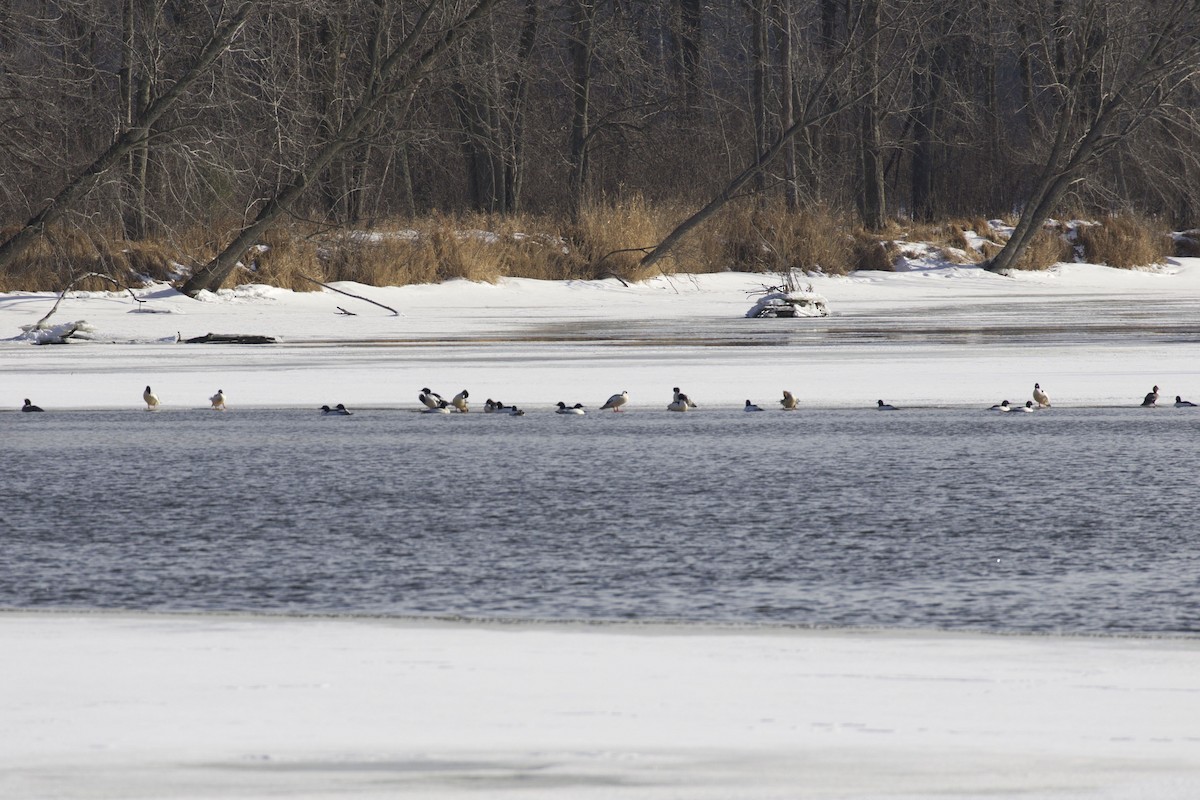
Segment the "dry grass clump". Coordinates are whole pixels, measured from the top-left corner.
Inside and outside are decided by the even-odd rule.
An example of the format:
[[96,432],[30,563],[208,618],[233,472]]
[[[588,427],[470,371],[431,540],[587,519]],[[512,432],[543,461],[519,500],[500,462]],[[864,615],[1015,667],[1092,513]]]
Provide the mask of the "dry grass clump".
[[640,195],[624,201],[592,203],[582,209],[574,223],[567,226],[566,243],[569,255],[564,265],[564,278],[593,279],[614,275],[628,282],[642,281],[661,272],[659,267],[645,268],[640,265],[644,255],[667,235],[674,225],[666,210],[649,204]]
[[325,275],[318,254],[318,246],[312,238],[305,236],[301,230],[291,227],[269,229],[260,240],[242,259],[252,274],[237,272],[229,279],[237,284],[249,280],[295,291],[315,291],[321,288],[304,276],[320,281]]
[[725,244],[725,259],[731,268],[744,271],[787,272],[794,270],[823,272],[827,274],[846,274],[861,267],[863,251],[852,231],[853,227],[844,216],[824,206],[793,212],[779,204],[731,213],[725,217],[720,234]]
[[[91,272],[107,275],[124,286],[139,287],[150,281],[160,281],[172,279],[177,268],[166,247],[159,242],[131,242],[108,236],[99,231],[84,231],[77,229],[53,228],[34,240],[26,249],[16,263],[0,275],[0,291],[62,291],[78,276]],[[115,288],[112,283],[99,278],[90,277],[79,281],[73,288],[83,291],[111,291]],[[0,240],[5,240],[15,234],[19,228],[11,227],[0,231]]]
[[[976,264],[989,257],[989,249],[992,254],[999,251],[999,245],[994,241],[998,236],[987,220],[980,217],[966,219],[953,219],[942,222],[915,224],[903,232],[900,237],[907,241],[928,243],[936,248],[946,260],[956,263]],[[977,248],[967,236],[968,231],[985,240]]]
[[1108,216],[1099,225],[1079,226],[1077,235],[1087,262],[1121,268],[1132,268],[1161,263],[1172,254],[1174,247],[1165,227],[1145,218],[1134,215]]
[[983,242],[981,246],[981,261],[985,260],[990,261],[1003,249],[1003,245],[991,240]]
[[892,239],[882,240],[864,231],[857,231],[853,238],[854,269],[859,270],[884,271],[894,271],[896,258],[900,255],[900,249]]
[[380,286],[436,283],[453,279],[492,282],[506,276],[554,280],[571,277],[562,240],[556,236],[527,232],[534,229],[536,222],[519,218],[433,215],[427,218],[397,222],[382,229],[343,232],[323,239],[320,250],[327,279],[351,281]]
[[1019,270],[1040,271],[1048,269],[1058,263],[1073,260],[1073,247],[1064,235],[1061,226],[1048,225],[1034,236],[1014,267]]

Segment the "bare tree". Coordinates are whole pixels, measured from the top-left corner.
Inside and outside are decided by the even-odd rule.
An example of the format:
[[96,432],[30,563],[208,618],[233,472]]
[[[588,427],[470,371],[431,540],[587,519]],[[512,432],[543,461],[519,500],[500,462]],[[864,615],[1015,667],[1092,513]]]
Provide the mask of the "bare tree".
[[[1195,25],[1200,16],[1200,0],[1184,0],[1116,5],[1096,0],[1085,0],[1072,18],[1069,41],[1060,36],[1040,39],[1036,55],[1046,64],[1053,79],[1039,89],[1051,98],[1053,136],[1016,228],[1006,245],[988,264],[988,269],[999,272],[1013,267],[1071,187],[1085,178],[1090,170],[1156,118],[1188,113],[1175,105],[1175,100],[1200,71],[1200,38]],[[1061,18],[1057,30],[1067,23]]]
[[6,270],[33,240],[81,199],[105,173],[124,159],[148,137],[150,129],[180,101],[190,87],[200,79],[232,43],[255,5],[254,0],[245,0],[235,6],[217,24],[205,44],[176,81],[143,110],[132,125],[125,126],[113,139],[107,148],[84,170],[72,179],[23,226],[0,246],[0,270]]
[[881,50],[879,33],[882,27],[882,0],[861,0],[862,39],[859,49],[861,79],[867,88],[862,95],[859,108],[860,128],[859,148],[860,182],[858,194],[858,206],[864,226],[869,230],[876,231],[882,229],[886,221],[886,208],[882,130],[883,109],[880,98]]
[[572,110],[568,158],[570,166],[571,206],[573,215],[578,216],[586,201],[589,168],[588,143],[591,136],[591,91],[596,19],[597,8],[594,0],[572,0],[568,46],[571,64],[571,84]]
[[276,219],[288,211],[305,193],[326,167],[340,154],[359,141],[364,131],[387,103],[395,98],[408,98],[431,67],[441,59],[469,26],[489,13],[497,0],[476,0],[465,13],[445,19],[429,40],[427,34],[437,11],[446,5],[438,0],[429,0],[406,36],[386,54],[380,54],[379,64],[371,72],[372,77],[343,124],[320,145],[307,163],[298,168],[290,182],[264,203],[255,217],[211,261],[194,271],[180,289],[191,297],[204,290],[215,291],[235,269],[247,250]]
[[[866,74],[875,80],[847,80],[853,73],[852,67],[858,60],[856,49],[863,46],[863,41],[857,34],[846,37],[839,47],[824,54],[817,63],[817,70],[806,83],[802,107],[792,124],[780,132],[752,162],[729,181],[697,211],[682,221],[656,246],[649,250],[639,263],[642,268],[652,267],[673,251],[686,236],[713,216],[728,203],[738,197],[748,184],[778,157],[792,139],[803,131],[814,129],[822,123],[846,111],[860,106],[864,99],[877,90],[881,76],[869,70]],[[901,32],[897,27],[863,26],[863,30],[869,30],[873,45],[886,49],[899,42]],[[860,15],[850,31],[855,34],[865,15]]]

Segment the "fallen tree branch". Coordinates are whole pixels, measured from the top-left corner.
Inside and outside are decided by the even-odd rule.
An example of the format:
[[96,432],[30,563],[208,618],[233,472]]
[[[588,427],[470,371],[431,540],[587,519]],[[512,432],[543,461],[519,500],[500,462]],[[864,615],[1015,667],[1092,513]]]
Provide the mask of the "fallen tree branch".
[[[393,308],[384,304],[369,299],[343,290],[338,289],[308,276],[301,274],[302,278],[337,293],[341,294],[370,303],[390,311],[393,315],[402,316],[402,314]],[[338,307],[344,313],[348,313]]]
[[124,285],[108,275],[96,272],[88,272],[73,278],[67,286],[63,289],[51,310],[34,325],[34,329],[40,330],[46,327],[46,322],[57,310],[66,294],[80,281],[89,277],[96,277],[108,281],[119,288],[128,292],[135,302],[140,303],[147,302],[136,296],[130,287]]

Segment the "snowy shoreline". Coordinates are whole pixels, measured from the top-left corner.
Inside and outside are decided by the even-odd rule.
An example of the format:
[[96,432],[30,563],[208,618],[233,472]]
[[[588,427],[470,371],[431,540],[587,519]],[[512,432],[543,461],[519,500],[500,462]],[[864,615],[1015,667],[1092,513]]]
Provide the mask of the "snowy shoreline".
[[[1162,386],[1162,400],[1200,395],[1195,315],[1200,306],[1200,259],[1178,259],[1160,270],[1135,271],[1066,264],[1047,272],[1000,277],[972,267],[934,266],[902,272],[811,278],[816,291],[829,300],[829,318],[745,320],[751,293],[771,276],[737,273],[661,278],[626,287],[611,281],[558,283],[508,278],[495,285],[456,281],[435,286],[345,287],[402,310],[399,317],[367,304],[354,305],[355,317],[336,312],[353,301],[330,292],[300,293],[248,285],[196,302],[162,286],[138,292],[160,313],[139,313],[127,294],[78,292],[65,299],[54,321],[86,320],[95,330],[95,341],[37,347],[19,339],[20,327],[37,321],[54,302],[54,295],[0,294],[0,344],[8,378],[3,406],[16,408],[24,396],[46,408],[137,409],[144,385],[153,385],[166,410],[201,408],[218,387],[226,390],[230,409],[311,407],[340,402],[353,407],[416,408],[421,387],[452,394],[466,386],[479,404],[487,397],[534,408],[549,408],[561,400],[596,408],[612,393],[629,390],[629,410],[666,408],[672,386],[683,386],[702,408],[739,407],[748,399],[774,409],[783,388],[795,393],[801,407],[870,408],[879,397],[899,405],[967,407],[1027,399],[1034,381],[1046,388],[1056,406],[1136,406],[1153,385]],[[281,341],[271,345],[183,345],[174,342],[206,333],[272,335]]]
[[895,631],[759,630],[660,627],[556,626],[241,616],[3,612],[0,619],[7,664],[0,690],[0,793],[16,797],[263,797],[403,796],[576,797],[1005,797],[1188,798],[1200,784],[1200,689],[1195,668],[1200,641]]

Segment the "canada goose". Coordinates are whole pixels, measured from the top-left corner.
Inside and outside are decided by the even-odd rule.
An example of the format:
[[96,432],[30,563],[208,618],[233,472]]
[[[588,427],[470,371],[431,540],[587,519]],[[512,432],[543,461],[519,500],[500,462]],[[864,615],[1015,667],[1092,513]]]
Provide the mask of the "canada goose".
[[779,401],[783,408],[783,410],[793,410],[797,408],[797,400],[790,391],[783,390],[783,398]]
[[1048,396],[1041,388],[1039,383],[1035,383],[1033,389],[1032,398],[1041,408],[1050,407],[1051,404]]
[[877,401],[877,409],[881,411],[892,411],[897,410],[895,406],[886,403],[881,399]]
[[1004,412],[1008,412],[1012,410],[1010,406],[1009,401],[1004,400],[999,404],[991,406],[989,410],[994,410]]
[[40,407],[31,403],[31,402],[28,398],[24,399],[24,404],[21,410],[23,412],[42,412],[45,410]]
[[1193,402],[1184,400],[1179,396],[1177,394],[1174,404],[1176,408],[1195,407],[1197,404]]
[[1150,393],[1146,394],[1146,395],[1142,403],[1141,402],[1142,407],[1155,407],[1159,396],[1159,388],[1156,384]]
[[557,404],[557,409],[555,413],[569,415],[582,415],[586,413],[583,404],[578,403],[568,408],[564,402],[560,401]]
[[211,407],[215,410],[226,410],[226,397],[222,390],[218,389],[217,393],[210,398]]
[[758,406],[748,399],[745,401],[744,412],[758,412],[763,410]]
[[628,393],[626,389],[619,394],[612,395],[601,407],[601,410],[611,409],[615,412],[621,411],[621,407],[627,403],[628,399]]
[[155,410],[159,405],[160,401],[158,397],[152,392],[151,387],[147,385],[143,393],[143,399],[147,406],[147,410]]
[[469,395],[468,391],[465,389],[453,397],[451,403],[460,413],[465,413],[469,411],[468,400]]

